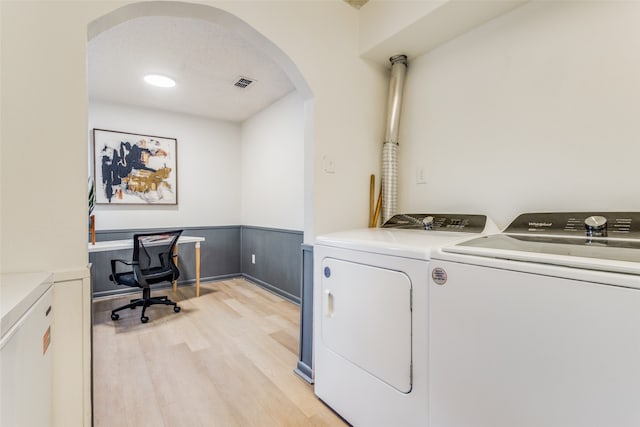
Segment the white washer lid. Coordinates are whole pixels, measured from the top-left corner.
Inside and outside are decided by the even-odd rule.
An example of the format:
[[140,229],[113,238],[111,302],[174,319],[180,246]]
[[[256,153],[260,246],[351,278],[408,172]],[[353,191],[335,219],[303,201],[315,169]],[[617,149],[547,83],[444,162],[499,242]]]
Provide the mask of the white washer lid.
[[575,268],[627,274],[640,275],[640,251],[637,247],[639,241],[620,239],[600,239],[586,244],[584,238],[569,238],[537,237],[503,234],[498,234],[468,240],[455,245],[443,247],[441,253],[450,253],[541,264],[554,265]]
[[450,245],[478,236],[478,233],[451,232],[416,230],[366,228],[332,233],[320,236],[316,240],[317,245],[327,246],[395,256],[425,260],[429,260],[432,248]]

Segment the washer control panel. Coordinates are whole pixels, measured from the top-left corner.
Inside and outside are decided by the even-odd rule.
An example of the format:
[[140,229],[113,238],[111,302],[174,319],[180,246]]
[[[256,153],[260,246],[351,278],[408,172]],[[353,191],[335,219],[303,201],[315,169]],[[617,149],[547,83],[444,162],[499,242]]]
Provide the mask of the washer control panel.
[[607,218],[603,216],[599,215],[593,215],[586,218],[584,222],[587,236],[601,236],[603,237],[607,236]]
[[640,239],[640,212],[561,212],[559,213],[526,213],[519,216],[503,231],[508,234],[527,234],[599,237],[614,237],[636,239]]
[[475,215],[433,214],[396,214],[381,227],[386,228],[393,228],[441,231],[447,231],[473,233],[480,233],[484,231],[487,219],[485,215]]

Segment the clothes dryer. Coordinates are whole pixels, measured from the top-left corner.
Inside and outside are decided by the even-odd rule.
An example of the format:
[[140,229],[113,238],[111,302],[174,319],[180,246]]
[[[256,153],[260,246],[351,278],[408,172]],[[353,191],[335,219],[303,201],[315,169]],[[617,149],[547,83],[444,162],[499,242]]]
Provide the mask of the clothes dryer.
[[640,212],[525,213],[514,220],[503,233],[474,239],[437,250],[432,254],[429,293],[429,427],[603,427],[640,427],[640,261]]
[[403,426],[426,426],[428,413],[427,380],[427,293],[430,252],[432,248],[471,238],[489,230],[498,231],[494,224],[481,215],[452,215],[421,214],[395,216],[383,227],[339,232],[318,237],[314,250],[314,372],[315,394],[354,426],[374,427]]

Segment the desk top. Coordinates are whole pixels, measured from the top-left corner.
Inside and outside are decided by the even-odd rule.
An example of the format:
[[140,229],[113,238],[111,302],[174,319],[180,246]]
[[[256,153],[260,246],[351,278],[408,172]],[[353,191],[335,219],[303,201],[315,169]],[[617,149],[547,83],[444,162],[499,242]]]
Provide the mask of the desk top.
[[[133,248],[133,240],[131,237],[130,239],[120,240],[104,241],[96,242],[95,245],[88,243],[88,251],[93,252],[112,251],[117,250],[128,249]],[[205,241],[205,237],[185,236],[180,236],[177,243],[180,244],[190,243],[194,243],[198,244],[200,242]]]
[[53,274],[44,272],[36,272],[32,273],[13,273],[0,275],[0,306],[1,318],[0,322],[1,336],[3,337],[20,318],[53,284]]

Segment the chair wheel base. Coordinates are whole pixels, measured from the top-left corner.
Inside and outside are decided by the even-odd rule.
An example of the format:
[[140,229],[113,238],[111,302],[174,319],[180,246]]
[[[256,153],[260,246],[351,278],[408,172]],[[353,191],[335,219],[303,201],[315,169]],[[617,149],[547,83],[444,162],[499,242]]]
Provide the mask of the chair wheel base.
[[151,297],[149,288],[143,288],[143,298],[135,299],[128,304],[120,307],[112,311],[111,316],[111,320],[117,320],[121,317],[116,312],[129,308],[129,309],[133,310],[139,307],[143,308],[140,319],[142,324],[148,323],[149,317],[145,315],[145,311],[150,307],[157,304],[168,306],[166,305],[173,306],[174,312],[179,313],[181,308],[176,302],[169,300],[167,296],[163,296]]

